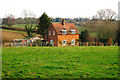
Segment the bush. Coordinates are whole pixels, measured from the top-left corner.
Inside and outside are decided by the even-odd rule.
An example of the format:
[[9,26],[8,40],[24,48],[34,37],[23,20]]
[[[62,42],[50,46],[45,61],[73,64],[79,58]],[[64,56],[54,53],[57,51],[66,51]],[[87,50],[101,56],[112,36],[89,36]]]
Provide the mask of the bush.
[[99,41],[105,44],[106,44],[106,41],[107,43],[109,39],[105,38],[101,38],[100,40],[99,38]]
[[39,47],[42,43],[42,41],[40,40],[36,40],[33,44],[34,47],[37,43]]
[[89,34],[90,33],[86,30],[85,30],[83,31],[82,31],[80,36],[81,42],[87,42],[87,37]]
[[46,46],[52,46],[52,44],[51,43],[47,43]]

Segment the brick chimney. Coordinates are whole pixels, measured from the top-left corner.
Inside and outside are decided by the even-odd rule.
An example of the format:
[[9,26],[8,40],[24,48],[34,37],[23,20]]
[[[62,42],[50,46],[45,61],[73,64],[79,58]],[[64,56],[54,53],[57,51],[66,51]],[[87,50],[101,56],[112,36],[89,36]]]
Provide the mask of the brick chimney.
[[65,25],[65,19],[62,19],[62,25]]

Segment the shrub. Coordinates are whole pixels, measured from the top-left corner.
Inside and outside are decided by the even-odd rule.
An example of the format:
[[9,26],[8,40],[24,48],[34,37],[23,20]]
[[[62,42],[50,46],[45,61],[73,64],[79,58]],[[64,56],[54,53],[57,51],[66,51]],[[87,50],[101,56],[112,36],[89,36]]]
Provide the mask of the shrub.
[[52,46],[52,44],[51,43],[47,43],[46,46]]
[[39,47],[42,43],[42,41],[40,40],[36,40],[33,44],[34,47],[37,43]]

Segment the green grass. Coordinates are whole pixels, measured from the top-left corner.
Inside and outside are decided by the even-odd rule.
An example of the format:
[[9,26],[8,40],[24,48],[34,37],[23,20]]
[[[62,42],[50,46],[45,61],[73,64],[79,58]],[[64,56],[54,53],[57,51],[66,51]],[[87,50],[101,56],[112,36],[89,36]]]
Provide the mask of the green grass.
[[[25,28],[25,24],[15,24],[17,25],[13,25],[12,27],[19,28]],[[34,28],[36,25],[37,24],[33,24]],[[30,24],[30,26],[31,26],[31,25]]]
[[[25,28],[25,24],[14,24],[16,25],[12,25],[11,27],[16,28],[23,28],[24,29]],[[34,27],[38,25],[34,24],[33,24]],[[9,26],[4,26],[7,27]]]
[[14,47],[2,48],[2,77],[5,78],[117,78],[118,74],[118,47],[114,46],[93,46],[89,47],[83,46],[80,46],[76,47]]
[[25,28],[25,25],[23,24],[15,24],[17,25],[13,25],[12,27],[19,28]]
[[12,30],[4,29],[0,29],[1,30],[14,32],[27,33],[24,31],[20,31]]

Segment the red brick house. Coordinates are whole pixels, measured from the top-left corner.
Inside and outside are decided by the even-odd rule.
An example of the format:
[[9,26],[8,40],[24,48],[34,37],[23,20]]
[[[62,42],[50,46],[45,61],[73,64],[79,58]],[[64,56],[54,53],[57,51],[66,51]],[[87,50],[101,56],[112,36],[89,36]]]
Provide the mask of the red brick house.
[[76,39],[79,39],[79,32],[76,27],[74,23],[65,23],[65,18],[64,20],[63,18],[62,23],[52,23],[51,26],[48,27],[48,34],[45,35],[45,41],[47,41],[51,43],[55,46],[69,46],[67,45],[72,46],[77,46],[80,44],[76,42]]

